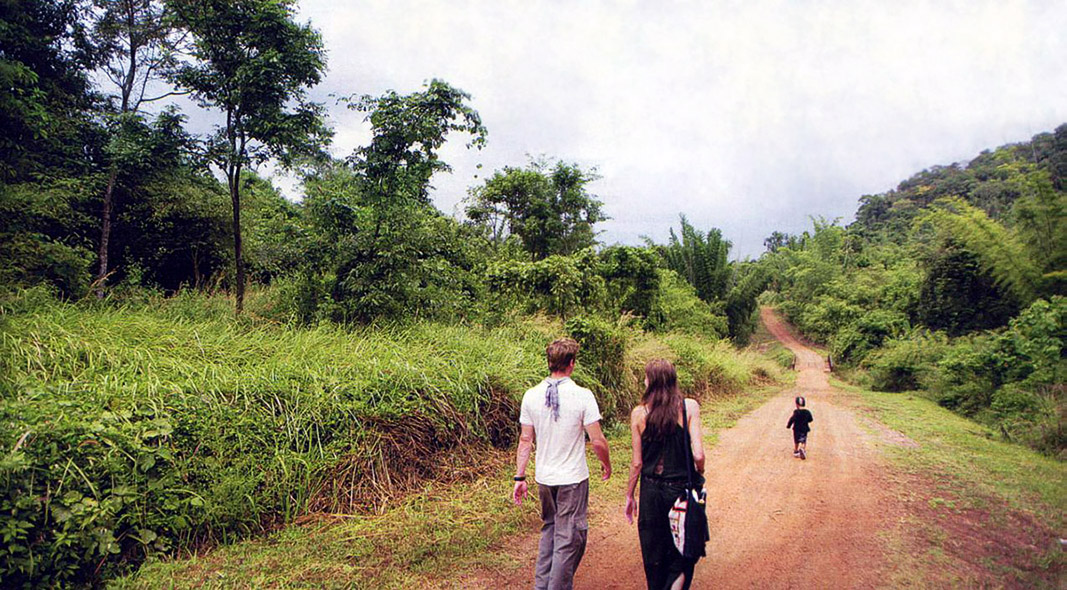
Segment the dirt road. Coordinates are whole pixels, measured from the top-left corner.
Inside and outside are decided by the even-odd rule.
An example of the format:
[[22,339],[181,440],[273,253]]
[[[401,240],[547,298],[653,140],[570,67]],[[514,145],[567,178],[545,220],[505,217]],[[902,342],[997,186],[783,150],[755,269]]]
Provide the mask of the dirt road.
[[[766,308],[761,315],[769,330],[797,355],[797,387],[783,392],[737,422],[736,426],[720,434],[720,441],[709,453],[706,467],[710,529],[709,557],[698,563],[693,588],[785,588],[790,587],[867,588],[879,585],[879,572],[884,562],[879,532],[886,529],[889,499],[883,486],[882,463],[868,433],[859,427],[852,411],[837,399],[842,395],[828,384],[825,359],[796,340],[782,321]],[[578,572],[576,589],[643,588],[643,577],[636,531],[619,517],[592,531],[587,556]],[[796,395],[805,395],[814,418],[806,462],[793,458],[790,432],[785,428]]]
[[[825,359],[792,337],[786,325],[767,309],[761,315],[769,330],[797,355],[798,384],[739,420],[733,428],[720,433],[719,443],[709,451],[706,467],[710,529],[709,557],[698,563],[693,588],[867,588],[885,584],[880,574],[885,562],[880,532],[888,529],[893,507],[884,483],[883,464],[869,433],[860,427],[841,394],[828,384]],[[576,577],[576,590],[645,588],[636,528],[627,524],[621,513],[622,498],[591,497],[591,525],[588,549]],[[791,433],[785,428],[796,395],[804,395],[814,416],[807,461],[793,458]],[[531,566],[490,581],[490,587],[532,587],[532,563],[537,551],[535,534],[523,541]],[[626,458],[618,458],[619,475],[625,477]]]

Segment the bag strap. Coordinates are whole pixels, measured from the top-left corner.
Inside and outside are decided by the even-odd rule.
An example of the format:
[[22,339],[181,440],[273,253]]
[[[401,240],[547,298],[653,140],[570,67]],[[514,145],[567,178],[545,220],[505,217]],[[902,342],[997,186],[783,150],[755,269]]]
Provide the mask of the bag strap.
[[687,459],[686,463],[687,469],[688,489],[695,489],[694,482],[694,460],[688,426],[685,398],[683,396],[683,428]]

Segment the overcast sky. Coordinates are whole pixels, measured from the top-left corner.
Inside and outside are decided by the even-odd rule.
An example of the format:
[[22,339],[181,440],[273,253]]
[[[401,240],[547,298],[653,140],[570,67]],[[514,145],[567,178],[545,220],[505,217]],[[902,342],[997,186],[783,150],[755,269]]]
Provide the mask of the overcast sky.
[[589,188],[600,197],[611,220],[602,224],[604,243],[638,244],[642,235],[662,242],[682,212],[699,228],[719,227],[734,244],[733,256],[759,256],[764,238],[774,230],[796,233],[809,228],[811,215],[852,221],[860,195],[885,192],[923,168],[971,159],[982,150],[1027,139],[1067,121],[1067,1],[844,0],[819,2],[802,0],[547,2],[524,0],[374,1],[300,0],[300,17],[321,31],[328,52],[329,72],[313,96],[329,103],[338,157],[367,142],[370,134],[362,115],[335,105],[328,95],[411,93],[435,77],[469,92],[489,132],[489,144],[482,151],[466,151],[464,137],[453,137],[442,153],[455,172],[435,177],[435,201],[442,211],[459,214],[468,188],[504,165],[523,166],[531,155],[544,155],[596,168],[603,177]]

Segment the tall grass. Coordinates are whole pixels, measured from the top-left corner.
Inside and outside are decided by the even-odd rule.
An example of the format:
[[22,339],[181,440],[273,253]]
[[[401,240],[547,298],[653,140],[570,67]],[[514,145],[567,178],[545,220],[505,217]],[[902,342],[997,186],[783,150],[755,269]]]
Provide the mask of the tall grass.
[[[544,346],[563,329],[557,322],[533,319],[491,329],[476,326],[421,323],[353,329],[324,326],[297,329],[267,321],[233,318],[224,298],[190,294],[127,305],[67,305],[29,294],[0,305],[0,484],[4,526],[12,530],[0,555],[0,575],[12,582],[89,581],[156,551],[172,552],[246,536],[310,511],[375,511],[393,497],[428,480],[451,480],[478,469],[478,450],[512,445],[521,392],[544,376]],[[668,337],[658,350],[649,336],[634,332],[630,349],[665,351],[691,380],[735,387],[749,381],[753,366],[733,359],[725,345],[711,345],[690,337]],[[595,388],[607,413],[628,405],[637,394],[637,373],[632,373],[621,387],[606,388],[580,363],[576,379]]]

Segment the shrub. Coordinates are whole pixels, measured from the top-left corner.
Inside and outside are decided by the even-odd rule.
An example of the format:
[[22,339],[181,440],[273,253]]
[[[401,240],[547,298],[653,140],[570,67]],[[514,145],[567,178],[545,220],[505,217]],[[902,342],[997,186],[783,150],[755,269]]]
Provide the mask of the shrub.
[[847,364],[853,364],[862,360],[868,352],[882,345],[888,338],[900,336],[908,329],[908,321],[902,314],[883,310],[873,310],[865,313],[860,317],[837,332],[831,339],[831,353],[836,362]]
[[571,256],[554,255],[535,262],[508,260],[491,263],[488,268],[488,288],[502,304],[509,307],[517,305],[529,312],[541,311],[567,318],[579,312],[588,313],[602,309],[606,298],[604,280],[598,273],[596,253],[588,249]]
[[698,298],[694,288],[673,271],[660,269],[659,293],[646,320],[646,327],[653,330],[665,332],[680,332],[706,338],[710,340],[717,340],[726,336],[728,332],[727,318],[721,312],[717,313],[713,307]]
[[890,339],[880,348],[875,350],[865,358],[862,365],[869,370],[872,388],[879,391],[890,391],[894,392],[916,390],[930,382],[935,366],[944,354],[944,338],[932,334],[921,335],[917,334],[909,338]]
[[625,413],[629,401],[623,393],[630,385],[626,377],[626,348],[627,336],[626,329],[595,317],[586,316],[572,318],[565,323],[565,330],[580,344],[579,363],[589,367],[596,382],[593,386],[602,405],[608,407],[610,414],[620,409]]

